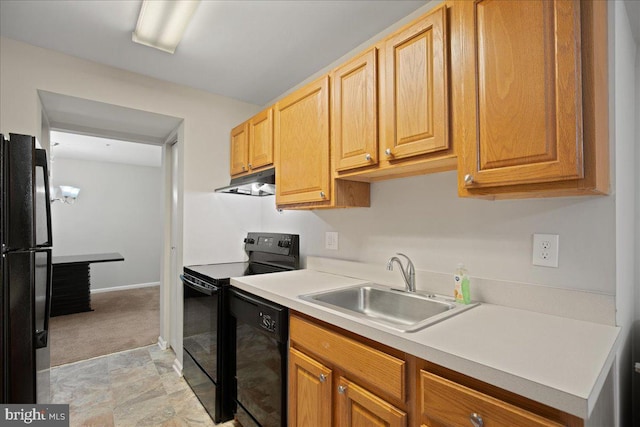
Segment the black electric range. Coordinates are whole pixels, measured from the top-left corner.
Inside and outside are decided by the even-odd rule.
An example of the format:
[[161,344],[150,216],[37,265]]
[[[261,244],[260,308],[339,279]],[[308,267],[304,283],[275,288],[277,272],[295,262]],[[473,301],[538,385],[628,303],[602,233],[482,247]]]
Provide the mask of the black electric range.
[[235,320],[230,314],[228,301],[230,278],[258,274],[264,274],[299,269],[299,236],[294,234],[270,233],[258,233],[250,232],[244,240],[245,250],[249,257],[249,261],[227,263],[185,266],[182,278],[184,291],[183,370],[184,377],[215,423],[231,420],[238,405],[233,398],[237,395],[235,373],[235,334],[232,330]]

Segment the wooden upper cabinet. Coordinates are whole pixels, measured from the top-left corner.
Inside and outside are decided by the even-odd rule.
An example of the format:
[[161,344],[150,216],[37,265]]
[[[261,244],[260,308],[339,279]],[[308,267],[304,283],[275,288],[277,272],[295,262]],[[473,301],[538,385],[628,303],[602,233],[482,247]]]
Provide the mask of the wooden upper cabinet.
[[289,400],[288,404],[289,410],[288,425],[294,427],[305,427],[309,426],[330,427],[332,416],[332,371],[314,359],[291,347],[289,353]]
[[273,108],[269,108],[259,113],[249,120],[249,169],[256,169],[273,164]]
[[273,164],[273,108],[271,107],[257,114],[249,120],[232,129],[231,134],[231,146],[230,150],[231,154],[230,171],[231,176],[247,174],[253,171],[262,169]]
[[[459,163],[459,186],[461,195],[473,195],[474,190],[495,187],[582,180],[587,174],[585,156],[593,156],[593,137],[585,134],[583,108],[593,108],[589,105],[600,83],[593,80],[592,67],[599,41],[593,41],[592,8],[601,6],[577,0],[524,0],[515,2],[505,1],[479,0],[454,2],[455,22],[459,23],[459,41],[451,44],[459,49],[452,52],[453,68],[460,70],[460,84],[453,87],[461,122],[456,127],[456,141],[461,144]],[[518,192],[514,188],[496,191]]]
[[329,146],[330,142],[329,113],[329,77],[325,76],[287,96],[276,104],[275,113],[276,165],[276,205],[281,205],[329,201],[331,196]]
[[338,381],[337,424],[340,427],[403,427],[407,426],[407,414],[369,391],[342,377]]
[[249,127],[247,122],[246,122],[232,129],[231,133],[230,160],[230,175],[232,176],[244,173],[248,170],[248,155],[249,133]]
[[333,96],[332,121],[335,170],[341,171],[378,164],[378,139],[377,54],[377,48],[374,47],[336,69],[332,74]]
[[385,126],[384,142],[381,146],[382,155],[391,160],[402,159],[423,154],[438,152],[449,148],[448,78],[447,71],[448,54],[446,24],[446,7],[442,6],[426,15],[404,29],[388,38],[385,43],[385,79],[384,83],[385,97],[384,104]]

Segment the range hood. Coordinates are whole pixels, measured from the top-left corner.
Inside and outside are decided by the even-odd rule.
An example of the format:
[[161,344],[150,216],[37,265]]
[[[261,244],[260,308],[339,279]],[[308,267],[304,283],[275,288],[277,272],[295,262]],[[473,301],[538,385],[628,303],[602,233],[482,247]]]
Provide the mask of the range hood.
[[253,196],[267,196],[275,194],[275,168],[270,169],[243,176],[231,179],[229,186],[219,188],[215,189],[215,192]]

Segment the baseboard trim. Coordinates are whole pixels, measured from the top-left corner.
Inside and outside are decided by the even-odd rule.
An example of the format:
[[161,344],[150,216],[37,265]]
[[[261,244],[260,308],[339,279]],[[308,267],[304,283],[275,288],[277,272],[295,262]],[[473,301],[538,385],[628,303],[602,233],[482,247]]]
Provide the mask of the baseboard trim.
[[182,369],[183,371],[183,367],[179,360],[176,358],[175,360],[174,358],[173,367],[174,371],[181,377],[183,376]]
[[167,350],[168,346],[167,343],[168,342],[161,337],[163,336],[159,336],[158,338],[158,342],[157,343],[160,349],[163,350]]
[[128,290],[148,287],[159,286],[161,282],[148,282],[150,283],[145,283],[126,285],[114,287],[104,288],[91,289],[90,292],[91,294],[96,293],[100,293],[116,291]]

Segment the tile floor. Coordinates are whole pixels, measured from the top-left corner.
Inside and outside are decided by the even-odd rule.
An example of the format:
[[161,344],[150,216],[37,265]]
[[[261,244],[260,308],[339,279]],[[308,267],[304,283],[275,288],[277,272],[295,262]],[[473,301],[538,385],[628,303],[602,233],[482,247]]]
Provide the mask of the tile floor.
[[[172,367],[175,356],[172,350],[161,350],[157,345],[153,345],[57,367],[51,369],[51,383],[52,403],[70,403],[70,426],[105,427],[153,426],[172,427],[199,426],[215,426],[212,421],[183,378],[177,376]],[[234,427],[233,421],[218,426]]]

